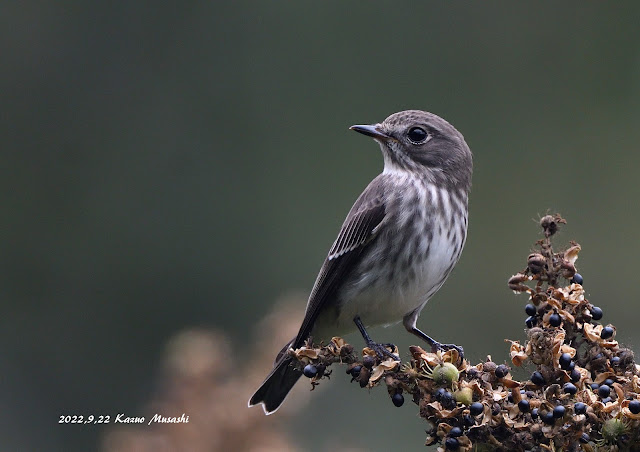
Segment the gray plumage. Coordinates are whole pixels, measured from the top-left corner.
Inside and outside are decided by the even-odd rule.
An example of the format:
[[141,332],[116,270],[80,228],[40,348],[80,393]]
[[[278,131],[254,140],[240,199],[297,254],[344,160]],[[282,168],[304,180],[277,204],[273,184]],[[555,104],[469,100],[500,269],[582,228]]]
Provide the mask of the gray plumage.
[[346,218],[317,278],[309,298],[304,319],[297,336],[278,354],[273,370],[249,402],[250,406],[262,403],[266,414],[270,414],[278,408],[301,374],[287,354],[289,348],[298,348],[311,336],[316,343],[354,330],[356,318],[368,327],[402,321],[407,330],[427,341],[433,347],[444,347],[416,328],[416,320],[427,301],[442,285],[460,257],[466,239],[468,194],[471,186],[472,155],[462,135],[448,122],[433,114],[411,109],[391,115],[381,123],[371,126],[352,126],[354,130],[373,137],[381,145],[384,161],[384,171],[372,181],[356,201]]

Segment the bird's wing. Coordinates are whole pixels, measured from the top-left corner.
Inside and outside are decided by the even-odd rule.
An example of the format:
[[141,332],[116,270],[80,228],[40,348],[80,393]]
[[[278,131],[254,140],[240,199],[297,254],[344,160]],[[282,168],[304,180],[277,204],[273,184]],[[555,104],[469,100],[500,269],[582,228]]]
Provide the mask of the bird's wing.
[[296,348],[301,346],[308,337],[319,314],[327,302],[335,302],[335,296],[336,292],[358,262],[362,251],[376,236],[385,217],[384,188],[384,176],[380,175],[373,180],[357,200],[347,216],[335,241],[321,269],[311,293],[307,306],[305,317],[297,337],[292,346]]

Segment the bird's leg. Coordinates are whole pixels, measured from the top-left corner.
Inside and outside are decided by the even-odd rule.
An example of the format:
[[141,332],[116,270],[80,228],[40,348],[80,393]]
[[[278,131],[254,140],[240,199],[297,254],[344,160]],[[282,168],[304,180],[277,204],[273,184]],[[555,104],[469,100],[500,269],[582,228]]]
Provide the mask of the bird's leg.
[[368,347],[375,351],[379,358],[389,357],[397,361],[401,359],[389,351],[387,347],[390,347],[392,350],[396,348],[394,344],[383,344],[374,342],[369,335],[364,326],[359,316],[356,316],[353,320],[361,334],[366,343]]
[[461,359],[465,358],[464,357],[464,351],[462,347],[454,344],[444,344],[440,343],[429,336],[414,326],[410,327],[412,328],[407,328],[410,332],[420,338],[426,342],[431,346],[432,352],[436,352],[438,350],[445,350],[454,349],[458,352]]

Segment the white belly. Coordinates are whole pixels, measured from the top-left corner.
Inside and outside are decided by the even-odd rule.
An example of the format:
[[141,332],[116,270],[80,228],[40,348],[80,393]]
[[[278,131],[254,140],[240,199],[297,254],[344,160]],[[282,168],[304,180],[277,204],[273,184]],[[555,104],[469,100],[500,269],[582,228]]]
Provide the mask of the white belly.
[[[366,326],[386,325],[398,322],[406,315],[424,306],[431,297],[443,284],[457,258],[452,259],[451,242],[446,237],[446,232],[434,235],[428,255],[425,259],[421,259],[419,250],[406,249],[404,253],[412,253],[416,263],[409,269],[397,264],[390,276],[391,270],[376,278],[375,272],[366,273],[346,291],[342,303],[337,323],[338,328],[352,330],[353,318],[358,314]],[[391,284],[390,277],[396,282]]]
[[[350,278],[341,289],[336,309],[324,310],[317,319],[313,334],[314,338],[327,340],[334,335],[342,335],[355,330],[354,317],[359,316],[366,327],[397,323],[410,313],[421,310],[427,302],[440,288],[458,260],[466,238],[466,199],[464,203],[464,228],[450,223],[450,217],[440,216],[434,206],[424,202],[424,208],[416,219],[415,210],[407,207],[408,200],[398,200],[395,217],[373,242],[368,247]],[[442,195],[443,202],[451,202],[448,195]]]

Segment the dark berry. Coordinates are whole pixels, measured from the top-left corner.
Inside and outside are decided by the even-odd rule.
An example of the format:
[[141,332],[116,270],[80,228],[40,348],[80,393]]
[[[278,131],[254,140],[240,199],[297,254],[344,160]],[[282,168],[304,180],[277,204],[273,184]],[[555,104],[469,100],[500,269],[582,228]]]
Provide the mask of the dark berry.
[[317,367],[312,364],[309,364],[304,367],[303,372],[303,373],[306,377],[311,378],[315,377],[318,373]]
[[542,421],[546,424],[547,424],[551,425],[555,423],[555,419],[554,414],[551,410],[550,412],[544,413],[541,417]]
[[367,355],[363,358],[363,364],[365,368],[371,369],[375,364],[375,359],[373,356]]
[[513,403],[514,401],[512,393],[509,393],[508,398],[507,397],[508,402]]
[[575,367],[575,362],[571,361],[568,367],[568,369],[565,369],[569,372],[573,371]]
[[598,393],[601,398],[605,398],[609,396],[610,394],[610,387],[607,385],[602,384],[598,389]]
[[469,407],[470,413],[472,416],[476,416],[482,414],[484,410],[484,406],[482,403],[478,402],[473,402]]
[[599,384],[595,383],[591,383],[590,386],[593,391],[597,391],[599,388]]
[[538,418],[539,414],[539,412],[538,408],[534,408],[531,412],[531,416],[534,420]]
[[537,321],[535,317],[531,316],[525,320],[526,327],[528,328],[532,328],[536,325]]
[[509,368],[506,365],[502,364],[498,366],[497,366],[495,370],[495,373],[496,377],[501,379],[505,377],[506,377],[509,372]]
[[562,321],[562,319],[560,315],[556,313],[554,313],[550,315],[549,320],[548,320],[550,325],[554,327],[558,327],[561,325]]
[[530,316],[535,316],[537,312],[537,311],[536,307],[532,304],[527,304],[525,307],[525,313]]
[[524,399],[523,399],[518,403],[518,407],[521,412],[525,413],[529,411],[530,409],[530,404],[528,400]]
[[589,443],[590,439],[589,435],[586,433],[582,433],[581,437],[580,438],[580,442],[585,443]]
[[628,407],[632,414],[640,414],[640,400],[632,400],[631,402],[630,400]]
[[608,326],[603,328],[600,335],[602,339],[606,339],[605,340],[610,338],[613,337],[614,333],[614,329]]
[[610,359],[610,361],[612,366],[619,366],[621,361],[620,357],[616,356],[615,356]]
[[612,401],[611,397],[606,397],[601,400],[603,404],[606,404]]
[[575,273],[573,277],[570,281],[572,283],[574,283],[582,285],[583,283],[583,278],[581,274],[577,273]]
[[393,404],[397,407],[401,407],[402,406],[404,402],[404,398],[402,394],[398,393],[397,393],[392,396],[392,400]]
[[570,378],[572,382],[576,383],[576,382],[580,381],[581,377],[581,373],[576,369],[575,368],[571,371],[570,376]]
[[603,312],[601,308],[594,306],[593,308],[592,306],[591,313],[592,319],[597,321],[603,318]]
[[568,394],[573,395],[575,395],[577,392],[577,387],[572,383],[565,383],[563,387],[563,391]]
[[478,372],[476,368],[475,367],[471,367],[466,370],[467,377],[472,379],[476,377]]
[[475,425],[475,421],[473,417],[471,415],[465,414],[463,417],[463,419],[464,425],[470,427]]
[[450,430],[449,435],[451,437],[458,437],[462,436],[463,432],[459,427],[454,427]]
[[614,382],[614,380],[610,378],[608,378],[602,383],[605,385],[612,386]]
[[441,399],[441,403],[443,407],[447,409],[451,409],[455,408],[456,404],[456,402],[451,392],[446,392],[442,395]]
[[587,409],[587,405],[581,402],[577,402],[574,406],[574,410],[575,414],[585,414]]
[[537,371],[536,371],[531,375],[531,379],[530,377],[532,383],[538,386],[541,386],[545,384],[545,380],[541,373]]
[[563,353],[560,357],[559,360],[559,364],[561,369],[565,370],[569,370],[570,366],[573,361],[571,355],[567,353]]
[[457,438],[449,437],[448,437],[445,442],[445,448],[448,450],[457,450],[459,447],[459,442]]
[[566,410],[564,406],[562,405],[557,405],[559,406],[555,406],[552,413],[553,417],[558,418],[562,418],[565,414]]
[[354,378],[357,378],[359,375],[361,371],[362,367],[361,365],[357,365],[348,371]]
[[443,395],[447,392],[444,388],[438,388],[434,394],[436,400],[440,401],[441,400]]

